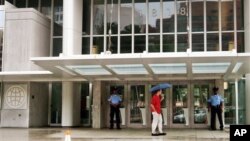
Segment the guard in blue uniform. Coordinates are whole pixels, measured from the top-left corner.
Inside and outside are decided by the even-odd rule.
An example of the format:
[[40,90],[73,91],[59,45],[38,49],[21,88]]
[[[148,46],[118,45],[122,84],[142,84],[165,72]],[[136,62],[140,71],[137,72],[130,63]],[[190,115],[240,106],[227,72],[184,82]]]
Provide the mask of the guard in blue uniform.
[[218,93],[218,89],[219,91],[218,87],[214,87],[213,90],[213,94],[208,101],[208,106],[209,104],[208,110],[210,111],[211,109],[211,130],[216,130],[216,126],[215,122],[216,118],[216,113],[217,115],[219,120],[220,126],[220,130],[223,130],[224,126],[223,125],[222,115],[223,109],[223,101],[224,101],[220,95]]
[[110,96],[108,100],[110,104],[110,129],[113,129],[114,127],[114,115],[116,118],[116,125],[117,129],[121,129],[120,126],[120,121],[121,123],[120,116],[120,107],[121,101],[122,101],[120,97],[117,93],[117,90],[113,90],[113,92],[111,96]]

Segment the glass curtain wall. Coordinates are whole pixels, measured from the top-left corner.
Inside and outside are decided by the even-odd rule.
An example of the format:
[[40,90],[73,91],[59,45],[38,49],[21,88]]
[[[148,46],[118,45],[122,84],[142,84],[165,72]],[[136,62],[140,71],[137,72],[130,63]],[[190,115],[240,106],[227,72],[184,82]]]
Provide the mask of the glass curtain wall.
[[54,0],[53,6],[54,4],[53,11],[53,29],[52,27],[53,31],[53,56],[59,56],[60,53],[62,53],[62,41],[63,25],[63,0]]
[[[193,52],[220,51],[231,51],[237,48],[238,52],[244,52],[244,25],[242,0],[226,0],[228,1],[212,0],[201,1],[193,0],[92,0],[93,5],[91,10],[87,9],[84,15],[84,21],[88,21],[92,19],[93,26],[91,29],[94,35],[83,36],[84,40],[83,48],[93,48],[93,52],[98,54],[109,49],[113,54],[126,53],[142,53],[145,51],[150,53],[169,52],[186,52],[189,47]],[[109,35],[109,29],[111,29],[111,35]],[[85,55],[92,51],[86,51]],[[89,1],[87,5],[92,5]]]

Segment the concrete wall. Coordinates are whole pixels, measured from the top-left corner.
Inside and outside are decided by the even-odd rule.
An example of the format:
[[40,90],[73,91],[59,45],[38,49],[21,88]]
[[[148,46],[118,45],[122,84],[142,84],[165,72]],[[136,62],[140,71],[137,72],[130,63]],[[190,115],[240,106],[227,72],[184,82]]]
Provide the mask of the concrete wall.
[[3,71],[17,71],[44,70],[29,61],[30,57],[40,57],[49,56],[50,46],[50,20],[46,17],[41,14],[34,9],[30,8],[26,8],[22,9],[6,9],[5,33],[5,46],[3,49]]
[[49,93],[49,84],[44,82],[42,83],[36,82],[38,83],[33,82],[31,83],[30,84],[30,88],[29,107],[29,127],[35,127],[48,126],[48,111]]

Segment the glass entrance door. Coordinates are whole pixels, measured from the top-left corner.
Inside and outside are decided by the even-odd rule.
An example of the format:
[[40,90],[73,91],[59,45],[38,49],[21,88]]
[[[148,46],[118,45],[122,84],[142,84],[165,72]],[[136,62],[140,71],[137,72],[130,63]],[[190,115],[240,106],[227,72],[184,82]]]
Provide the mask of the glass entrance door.
[[174,84],[172,87],[172,96],[171,100],[172,104],[171,106],[172,106],[171,126],[174,127],[180,127],[189,126],[189,117],[190,109],[188,105],[189,105],[189,89],[187,84]]
[[58,83],[54,82],[56,83],[52,83],[52,90],[50,100],[50,125],[60,125],[61,123],[62,106],[62,83]]

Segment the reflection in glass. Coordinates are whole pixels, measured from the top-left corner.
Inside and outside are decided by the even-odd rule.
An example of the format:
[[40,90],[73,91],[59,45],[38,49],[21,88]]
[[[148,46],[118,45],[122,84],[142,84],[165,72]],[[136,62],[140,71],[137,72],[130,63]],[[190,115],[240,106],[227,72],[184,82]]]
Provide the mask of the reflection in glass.
[[245,52],[245,48],[243,47],[245,47],[244,42],[244,32],[238,32],[237,35],[237,52],[241,52],[241,53]]
[[104,41],[103,37],[93,37],[93,46],[91,50],[92,50],[92,54],[99,54],[104,51],[103,47],[104,43]]
[[160,17],[161,13],[160,0],[149,0],[149,10],[148,14],[149,12],[148,19],[149,19],[148,22],[149,26],[148,24],[148,29],[149,33],[159,33],[160,31]]
[[120,28],[121,34],[131,34],[132,32],[132,0],[128,0],[124,1],[121,1],[120,14]]
[[238,105],[239,103],[238,108],[239,106],[238,111],[238,116],[239,118],[238,121],[239,119],[238,123],[241,124],[246,124],[246,99],[245,101],[246,97],[246,84],[245,79],[240,79],[238,82]]
[[82,34],[85,35],[90,35],[90,26],[91,28],[90,24],[91,10],[91,4],[90,2],[92,1],[84,0],[83,3],[83,11],[82,26]]
[[229,30],[233,30],[234,28],[234,14],[233,5],[233,1],[222,1],[221,4],[221,17],[222,31]]
[[54,19],[54,36],[62,36],[63,20],[63,1],[59,0],[54,0],[54,11],[53,13],[54,17],[53,15]]
[[186,52],[186,51],[188,47],[188,34],[178,34],[177,37],[177,52]]
[[230,51],[234,49],[234,33],[222,33],[222,51]]
[[92,102],[91,104],[92,98],[89,91],[89,83],[83,82],[81,84],[81,116],[80,114],[81,124],[82,124],[86,126],[89,126],[91,123],[91,108]]
[[187,104],[188,98],[188,93],[187,85],[174,85],[172,91],[173,89],[173,100],[172,98],[173,103],[172,108],[173,106],[173,123],[183,124],[187,122],[188,122],[188,109]]
[[163,32],[174,32],[174,25],[175,15],[174,17],[175,11],[174,7],[175,3],[174,0],[163,0]]
[[145,123],[145,116],[145,86],[143,85],[135,85],[131,86],[131,91],[129,103],[130,105],[130,123],[137,123],[141,124]]
[[[107,0],[107,10],[106,8],[107,12],[107,32],[105,33],[109,34],[109,30],[111,26],[111,32],[113,34],[117,34],[118,32],[118,0]],[[111,25],[110,24],[111,22]]]
[[236,122],[236,103],[235,98],[236,100],[235,88],[235,84],[232,80],[232,82],[227,82],[228,84],[228,88],[224,90],[224,112],[225,124],[235,124]]
[[146,0],[141,0],[139,1],[135,1],[134,6],[134,32],[137,33],[146,33],[146,15],[147,11]]
[[148,40],[149,43],[148,46],[149,52],[160,52],[160,35],[149,35],[148,38],[149,42]]
[[104,33],[104,1],[96,0],[94,0],[93,13],[93,33],[94,35],[98,35],[99,33],[99,35]]
[[237,23],[237,30],[243,30],[244,28],[244,5],[242,4],[244,4],[243,0],[236,0],[236,13],[237,21],[236,19]]
[[62,54],[62,38],[53,38],[53,56],[59,56],[60,54],[61,52]]
[[218,16],[219,12],[218,1],[207,1],[206,4],[206,8],[207,18],[206,16],[207,24],[207,31],[218,31],[218,20],[219,20],[218,18],[219,14]]
[[188,24],[187,22],[188,18],[187,15],[188,15],[187,11],[188,13],[188,8],[187,4],[189,4],[185,1],[179,1],[181,2],[177,2],[176,13],[177,11],[177,32],[187,32],[187,28]]
[[130,36],[120,36],[120,43],[121,41],[120,46],[120,53],[132,53],[132,44],[131,40],[132,42],[132,37]]
[[193,103],[194,107],[194,123],[199,124],[206,124],[208,122],[207,111],[207,101],[209,94],[209,85],[200,85],[196,84],[198,85],[194,85],[193,94],[194,99]]
[[175,50],[174,51],[175,47],[175,42],[174,38],[175,40],[174,35],[163,35],[163,52],[174,52]]
[[51,0],[46,1],[48,0],[42,0],[41,3],[41,12],[46,16],[50,18],[51,18]]
[[[90,54],[90,38],[88,37],[83,37],[82,40],[82,54]],[[92,51],[93,51],[93,50],[92,49]]]
[[204,51],[204,34],[192,34],[192,51]]
[[29,0],[28,3],[28,7],[30,7],[34,8],[38,10],[38,6],[39,0]]
[[134,36],[134,53],[142,53],[145,49],[146,51],[146,36],[144,35],[140,35],[142,36]]
[[191,17],[192,21],[192,31],[203,31],[204,29],[204,7],[203,3],[205,2],[202,1],[192,1],[192,19]]
[[219,37],[218,33],[208,33],[207,36],[207,51],[219,51]]
[[[117,52],[118,47],[116,46],[118,45],[117,41],[118,37],[117,36],[113,36],[109,37],[108,35],[107,40],[107,45],[106,43],[107,47],[108,50],[108,47],[110,51],[114,54],[118,53]],[[109,44],[111,41],[111,45],[109,48]]]
[[61,122],[62,106],[62,83],[53,82],[52,85],[52,89],[51,102],[51,106],[50,113],[51,111],[50,123],[53,124],[60,124]]

